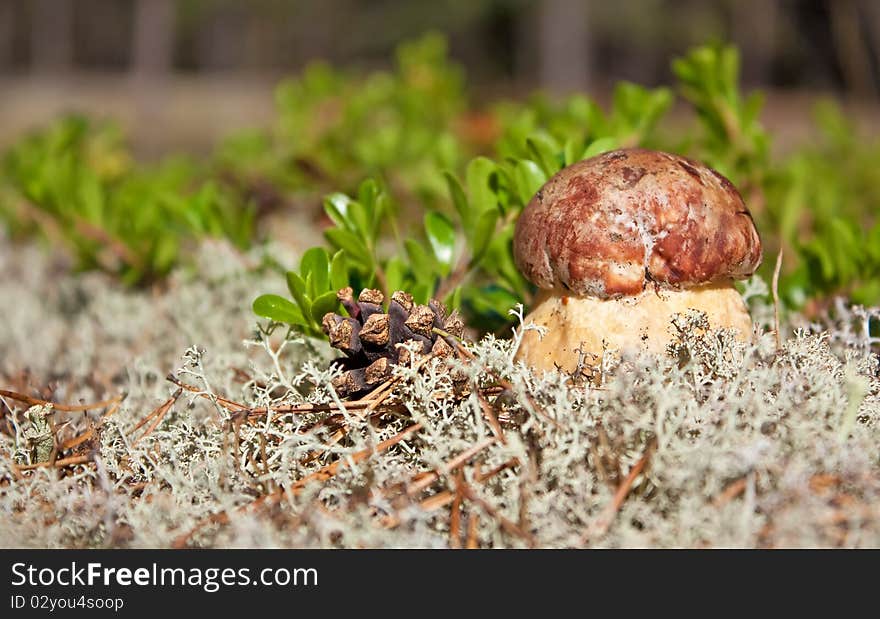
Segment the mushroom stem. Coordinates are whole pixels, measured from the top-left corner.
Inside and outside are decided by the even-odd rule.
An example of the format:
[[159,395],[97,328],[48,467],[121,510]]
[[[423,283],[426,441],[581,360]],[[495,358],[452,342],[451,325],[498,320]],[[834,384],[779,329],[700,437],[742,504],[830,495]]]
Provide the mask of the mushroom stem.
[[642,294],[614,299],[601,299],[589,296],[578,297],[557,289],[539,291],[531,312],[526,317],[525,322],[549,328],[542,339],[536,331],[530,330],[525,333],[516,357],[534,369],[546,371],[556,369],[574,373],[583,354],[587,364],[597,364],[605,352],[642,350],[661,354],[671,339],[671,322],[673,315],[693,309],[705,312],[712,328],[734,328],[743,341],[751,337],[752,325],[745,303],[731,281],[679,290],[647,288]]

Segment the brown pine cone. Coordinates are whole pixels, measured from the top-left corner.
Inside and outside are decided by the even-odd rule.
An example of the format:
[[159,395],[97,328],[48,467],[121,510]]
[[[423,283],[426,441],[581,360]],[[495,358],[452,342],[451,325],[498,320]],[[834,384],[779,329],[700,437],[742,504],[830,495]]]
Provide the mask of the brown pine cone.
[[334,387],[342,397],[358,396],[374,388],[389,377],[394,364],[409,362],[410,350],[402,345],[414,341],[422,345],[416,353],[425,354],[431,353],[442,358],[454,354],[454,341],[450,341],[433,330],[437,329],[456,337],[462,337],[465,325],[457,312],[448,313],[440,301],[431,300],[428,305],[414,304],[411,294],[401,291],[394,291],[385,311],[383,292],[372,289],[363,289],[355,302],[352,288],[340,289],[337,296],[348,313],[348,318],[330,312],[323,317],[322,326],[329,339],[331,346],[343,352],[345,356],[332,361],[344,369],[344,373],[333,381]]

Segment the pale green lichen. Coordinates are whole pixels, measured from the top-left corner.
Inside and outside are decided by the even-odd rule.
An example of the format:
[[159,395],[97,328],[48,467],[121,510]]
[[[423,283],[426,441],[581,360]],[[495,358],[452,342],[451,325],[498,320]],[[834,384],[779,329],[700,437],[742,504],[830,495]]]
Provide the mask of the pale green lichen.
[[15,433],[15,450],[13,454],[13,459],[16,463],[30,465],[49,461],[55,446],[54,433],[52,429],[50,418],[54,411],[52,405],[33,405],[24,412],[24,425],[14,422],[15,415],[12,416]]

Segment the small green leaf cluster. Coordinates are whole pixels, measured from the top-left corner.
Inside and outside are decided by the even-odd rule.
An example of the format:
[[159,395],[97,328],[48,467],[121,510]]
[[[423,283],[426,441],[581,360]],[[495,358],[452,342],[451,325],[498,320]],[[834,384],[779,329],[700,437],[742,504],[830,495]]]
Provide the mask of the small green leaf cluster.
[[302,258],[299,271],[289,271],[286,276],[289,291],[295,303],[284,297],[272,294],[261,295],[253,302],[253,310],[258,315],[278,322],[290,324],[305,334],[320,338],[322,318],[327,312],[339,312],[339,303],[336,294],[339,289],[348,285],[349,278],[346,266],[346,255],[341,249],[332,256],[322,247],[314,247],[305,252]]
[[181,158],[168,159],[153,167],[134,167],[118,129],[110,125],[95,125],[80,117],[67,117],[19,142],[6,153],[2,165],[3,176],[0,194],[0,213],[13,234],[41,233],[51,245],[70,252],[80,269],[100,269],[117,275],[127,284],[141,283],[166,274],[178,260],[188,244],[201,237],[220,237],[229,239],[243,247],[249,243],[253,234],[253,210],[245,207],[216,183],[198,181],[197,166]]

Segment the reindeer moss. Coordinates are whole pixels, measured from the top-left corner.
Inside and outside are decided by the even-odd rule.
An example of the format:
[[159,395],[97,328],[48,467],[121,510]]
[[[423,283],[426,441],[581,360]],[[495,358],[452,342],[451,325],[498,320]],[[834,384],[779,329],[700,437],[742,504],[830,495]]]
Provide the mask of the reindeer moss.
[[[761,280],[750,281],[747,295],[763,336],[748,346],[723,331],[706,330],[701,314],[680,315],[670,329],[677,334],[666,355],[618,359],[610,355],[592,376],[536,375],[511,361],[519,340],[485,337],[470,348],[477,361],[460,364],[474,385],[485,387],[503,377],[514,389],[486,396],[504,429],[505,442],[493,441],[493,429],[476,394],[456,396],[447,371],[429,364],[421,371],[398,366],[401,379],[389,401],[400,404],[370,420],[358,410],[254,416],[249,422],[233,414],[216,395],[253,407],[277,408],[303,402],[341,404],[331,387],[330,353],[325,345],[257,330],[248,305],[255,291],[272,291],[280,278],[254,270],[260,254],[241,256],[217,245],[205,248],[199,273],[178,272],[164,290],[122,291],[100,276],[67,276],[32,248],[0,248],[0,291],[5,315],[0,324],[0,387],[43,395],[55,402],[92,402],[126,392],[121,408],[101,426],[93,463],[58,469],[13,470],[28,426],[25,404],[3,397],[0,407],[17,428],[0,435],[0,545],[44,547],[168,547],[177,542],[214,547],[446,547],[451,545],[451,498],[458,487],[463,494],[459,542],[474,541],[482,547],[789,547],[880,546],[880,423],[880,363],[865,329],[880,313],[838,305],[836,319],[813,325],[789,315],[780,352],[768,325],[772,315]],[[173,395],[178,387],[164,378],[170,372],[199,393],[184,390],[148,437],[134,426]],[[336,460],[344,463],[330,479],[303,483],[297,491],[249,510],[242,508],[280,487],[288,488]],[[74,436],[97,421],[103,410],[55,415],[63,437]],[[618,511],[608,510],[615,493],[636,463],[644,463]],[[382,453],[359,457],[415,423],[423,428]],[[459,469],[446,472],[445,464],[476,445],[487,445]],[[440,471],[439,481],[409,493],[418,472]],[[221,511],[230,515],[228,524],[197,524]]]

